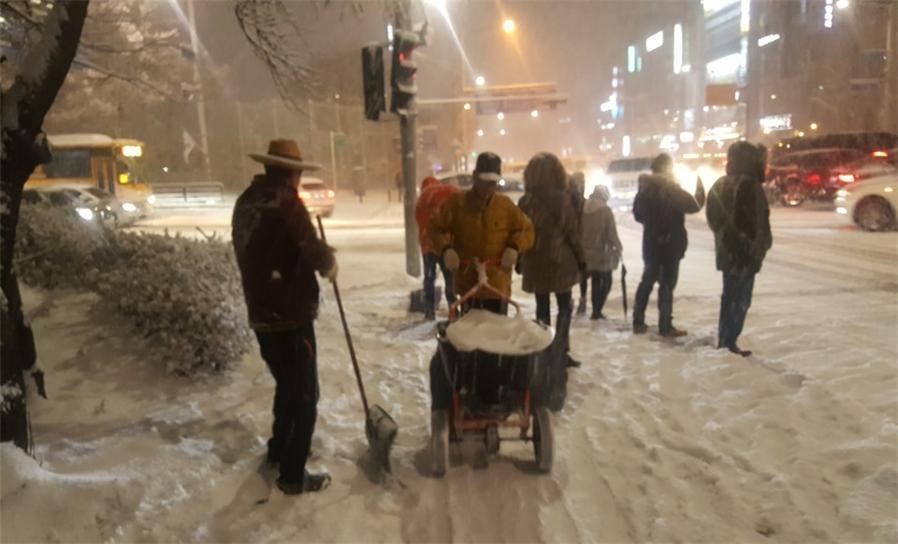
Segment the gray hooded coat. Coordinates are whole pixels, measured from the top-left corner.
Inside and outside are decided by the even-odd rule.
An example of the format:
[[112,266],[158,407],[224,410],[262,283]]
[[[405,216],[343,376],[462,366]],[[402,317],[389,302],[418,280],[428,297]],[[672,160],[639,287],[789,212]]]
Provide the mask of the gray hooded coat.
[[618,236],[613,212],[607,205],[606,201],[598,192],[594,192],[585,203],[581,223],[581,238],[587,272],[599,271],[603,272],[612,271],[618,267],[622,250],[622,245]]

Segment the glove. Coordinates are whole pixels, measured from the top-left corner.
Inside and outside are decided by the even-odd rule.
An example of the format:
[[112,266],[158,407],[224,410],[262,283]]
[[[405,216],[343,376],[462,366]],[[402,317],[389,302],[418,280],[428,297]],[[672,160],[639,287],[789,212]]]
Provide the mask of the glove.
[[457,271],[460,265],[460,258],[457,252],[453,248],[449,247],[443,253],[443,263],[446,268],[452,272]]
[[518,252],[515,248],[510,247],[506,247],[503,252],[501,258],[501,268],[506,271],[511,271],[517,262]]
[[338,269],[338,264],[335,258],[331,267],[326,271],[322,275],[326,278],[333,283],[337,277]]

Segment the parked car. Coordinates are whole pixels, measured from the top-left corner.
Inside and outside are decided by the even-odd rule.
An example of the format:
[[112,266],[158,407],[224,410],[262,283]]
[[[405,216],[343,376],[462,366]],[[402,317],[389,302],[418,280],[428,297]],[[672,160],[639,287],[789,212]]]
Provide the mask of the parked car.
[[522,173],[507,173],[497,182],[497,190],[510,198],[516,203],[520,197],[524,194],[525,187]]
[[88,202],[78,197],[76,193],[69,189],[55,188],[53,189],[24,189],[22,195],[22,202],[26,204],[43,205],[65,209],[86,221],[100,224],[111,222],[112,218],[106,209],[96,203]]
[[302,200],[311,215],[320,215],[324,217],[331,217],[336,203],[336,193],[322,179],[313,177],[307,177],[303,176],[298,191],[298,195]]
[[866,152],[857,149],[843,148],[830,148],[828,149],[814,149],[781,155],[769,162],[766,179],[766,188],[769,199],[773,202],[778,201],[787,206],[800,206],[806,199],[832,201],[839,189],[856,181],[858,176],[856,165],[867,156]]
[[470,173],[450,171],[446,171],[435,174],[435,178],[443,184],[451,184],[463,189],[471,187],[473,183],[472,177]]
[[110,222],[115,226],[123,226],[133,224],[141,214],[141,210],[134,204],[130,202],[122,202],[109,193],[96,187],[66,187],[60,189],[94,208],[100,210],[105,221]]
[[608,186],[610,194],[609,207],[627,212],[631,207],[638,189],[638,177],[643,174],[650,174],[653,157],[619,158],[610,162],[601,184]]
[[898,174],[889,174],[869,178],[838,190],[835,199],[836,213],[842,217],[856,224],[861,230],[875,232],[897,229],[898,223]]

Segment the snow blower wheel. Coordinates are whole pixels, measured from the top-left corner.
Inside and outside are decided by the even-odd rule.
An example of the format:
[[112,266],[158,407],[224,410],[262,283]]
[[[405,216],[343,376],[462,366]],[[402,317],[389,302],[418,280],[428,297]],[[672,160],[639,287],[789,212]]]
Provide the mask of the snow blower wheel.
[[553,462],[553,437],[549,410],[544,407],[539,407],[535,409],[532,417],[533,421],[533,435],[532,437],[536,462],[538,470],[542,473],[548,473],[551,471]]
[[445,474],[449,464],[449,412],[446,410],[433,410],[431,418],[432,435],[431,438],[431,448],[432,470],[435,477],[442,478]]
[[497,425],[490,425],[486,430],[484,439],[487,453],[490,454],[494,454],[498,453],[500,446],[500,441],[498,429]]

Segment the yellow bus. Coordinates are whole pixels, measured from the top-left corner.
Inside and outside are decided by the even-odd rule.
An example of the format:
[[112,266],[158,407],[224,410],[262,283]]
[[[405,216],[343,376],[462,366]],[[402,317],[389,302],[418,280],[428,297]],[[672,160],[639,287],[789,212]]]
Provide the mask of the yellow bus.
[[38,166],[26,184],[26,188],[36,189],[58,187],[96,187],[116,197],[125,209],[145,215],[150,211],[155,199],[145,174],[142,161],[145,144],[139,140],[116,138],[101,134],[61,134],[48,136],[52,155],[51,162]]

